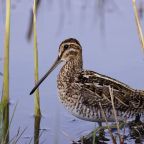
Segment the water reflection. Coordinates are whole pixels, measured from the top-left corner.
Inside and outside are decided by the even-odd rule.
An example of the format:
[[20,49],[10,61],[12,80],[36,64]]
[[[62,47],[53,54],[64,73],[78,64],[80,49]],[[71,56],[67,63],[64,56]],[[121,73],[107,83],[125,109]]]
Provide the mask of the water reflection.
[[[29,25],[27,35],[27,39],[30,40],[32,35],[33,29],[33,10],[32,8],[30,14]],[[38,12],[41,2],[41,0],[37,0],[36,3],[37,1],[36,6],[36,14]]]
[[142,19],[144,15],[144,1],[142,0],[140,0],[138,4],[138,13],[140,18]]
[[40,132],[40,127],[41,117],[35,116],[34,125],[34,144],[39,144]]
[[2,142],[3,144],[7,144],[9,141],[9,103],[6,103],[3,109],[3,120],[2,133]]
[[136,122],[136,123],[133,121],[129,123],[129,137],[134,140],[136,144],[142,144],[144,141],[144,123],[140,121]]

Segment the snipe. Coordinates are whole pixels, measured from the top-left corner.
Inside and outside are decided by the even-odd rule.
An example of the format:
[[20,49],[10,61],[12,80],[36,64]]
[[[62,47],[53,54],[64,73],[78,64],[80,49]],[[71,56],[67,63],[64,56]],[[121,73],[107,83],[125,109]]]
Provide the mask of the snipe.
[[75,116],[81,119],[92,121],[105,121],[100,105],[100,103],[106,115],[107,121],[114,121],[113,111],[110,92],[110,87],[113,93],[113,99],[118,118],[120,121],[125,117],[129,117],[133,116],[137,114],[144,114],[144,91],[134,89],[123,83],[119,81],[104,75],[91,71],[83,69],[82,52],[82,48],[78,40],[71,38],[65,40],[60,44],[59,49],[59,53],[57,58],[55,62],[50,69],[40,81],[36,85],[32,90],[30,94],[32,94],[49,74],[54,70],[59,63],[64,62],[64,64],[59,73],[57,80],[57,85],[59,92],[59,98],[66,108],[69,111]]

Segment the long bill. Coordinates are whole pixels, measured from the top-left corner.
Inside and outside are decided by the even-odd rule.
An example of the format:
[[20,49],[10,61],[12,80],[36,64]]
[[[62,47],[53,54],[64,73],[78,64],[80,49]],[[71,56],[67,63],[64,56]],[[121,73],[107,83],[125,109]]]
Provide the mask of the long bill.
[[54,63],[48,71],[36,84],[32,90],[31,90],[30,94],[31,96],[40,85],[47,77],[58,65],[58,63],[59,65],[61,61],[59,57],[58,57]]

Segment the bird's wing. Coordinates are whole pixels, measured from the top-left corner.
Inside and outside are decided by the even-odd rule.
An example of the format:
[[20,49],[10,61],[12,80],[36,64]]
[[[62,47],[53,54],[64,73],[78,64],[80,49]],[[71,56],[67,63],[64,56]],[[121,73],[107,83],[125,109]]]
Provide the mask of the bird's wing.
[[99,102],[105,107],[111,105],[111,94],[113,97],[114,103],[118,109],[129,106],[129,95],[131,95],[133,94],[135,90],[131,88],[127,85],[123,83],[111,78],[100,74],[92,71],[84,71],[79,75],[78,79],[78,83],[81,84],[82,91],[82,95],[85,103],[89,105],[98,105],[99,103]]

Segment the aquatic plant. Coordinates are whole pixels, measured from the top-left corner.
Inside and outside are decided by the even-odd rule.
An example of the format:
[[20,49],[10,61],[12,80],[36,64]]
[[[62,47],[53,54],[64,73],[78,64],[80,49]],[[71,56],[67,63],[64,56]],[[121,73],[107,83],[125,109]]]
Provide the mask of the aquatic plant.
[[4,64],[3,81],[3,86],[2,97],[3,113],[3,137],[7,138],[6,139],[5,142],[7,143],[9,139],[9,134],[7,133],[8,129],[9,121],[9,54],[10,38],[10,22],[11,6],[11,2],[10,0],[6,0],[6,13],[5,30],[4,47]]
[[136,4],[136,0],[131,1],[133,2],[133,6],[135,18],[136,23],[139,37],[143,50],[144,50],[144,35],[143,34],[141,25],[139,15],[138,17],[138,12]]
[[[38,51],[37,42],[37,38],[36,23],[36,14],[37,4],[37,0],[34,0],[33,9],[33,25],[34,39],[33,38],[34,42],[34,66],[35,80],[35,84],[36,84],[39,78],[37,77],[39,77],[38,74]],[[34,111],[35,116],[39,116],[39,117],[41,116],[40,105],[39,91],[38,88],[35,92],[34,103],[35,109],[35,113]]]
[[3,130],[3,106],[1,101],[0,103],[0,144],[2,142]]

